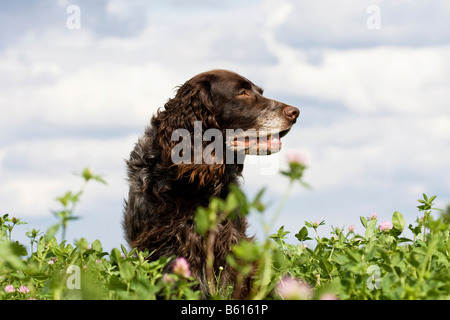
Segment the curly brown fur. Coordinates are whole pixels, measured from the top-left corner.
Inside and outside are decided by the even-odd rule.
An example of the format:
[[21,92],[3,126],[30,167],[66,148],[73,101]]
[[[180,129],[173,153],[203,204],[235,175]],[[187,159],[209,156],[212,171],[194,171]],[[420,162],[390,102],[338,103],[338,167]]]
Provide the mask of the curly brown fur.
[[[225,137],[227,129],[270,129],[277,130],[281,136],[287,133],[299,115],[298,109],[262,96],[262,89],[235,73],[224,70],[213,70],[195,76],[179,87],[174,98],[168,100],[163,109],[158,110],[151,120],[151,125],[147,127],[144,134],[138,141],[127,162],[129,183],[129,196],[126,202],[123,223],[126,238],[130,246],[141,250],[148,249],[152,254],[149,259],[174,256],[187,258],[193,275],[198,281],[204,296],[208,296],[208,286],[206,272],[206,248],[205,239],[195,231],[194,214],[197,207],[201,206],[206,207],[212,197],[226,198],[229,192],[229,183],[238,184],[243,167],[243,163],[228,163],[223,159],[214,158],[213,163],[187,161],[174,163],[174,147],[180,142],[172,140],[174,131],[178,129],[185,129],[194,137],[194,121],[201,121],[202,134],[209,129],[218,129]],[[243,240],[251,240],[246,234],[247,224],[245,217],[238,215],[233,220],[225,219],[215,231],[214,254],[214,269],[216,273],[222,265],[221,286],[235,285],[236,273],[226,262],[226,255],[231,252],[232,246]],[[244,281],[245,288],[239,288],[241,299],[249,293],[249,281]],[[230,146],[223,143],[223,158]],[[205,148],[207,140],[200,147]],[[250,148],[244,148],[247,154]],[[240,151],[234,149],[235,155]]]

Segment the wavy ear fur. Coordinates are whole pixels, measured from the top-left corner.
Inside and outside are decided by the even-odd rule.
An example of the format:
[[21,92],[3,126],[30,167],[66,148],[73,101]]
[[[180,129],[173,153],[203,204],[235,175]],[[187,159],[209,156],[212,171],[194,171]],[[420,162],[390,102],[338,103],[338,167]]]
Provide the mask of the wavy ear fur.
[[[195,121],[201,121],[201,137],[197,137],[197,143],[202,140],[202,152],[209,142],[203,140],[204,132],[209,129],[220,129],[215,117],[210,89],[211,87],[208,79],[193,80],[191,79],[184,84],[178,89],[175,97],[168,100],[164,107],[164,110],[159,110],[157,114],[152,120],[152,125],[155,129],[157,133],[157,137],[162,153],[162,160],[171,168],[176,168],[176,179],[188,178],[191,183],[197,182],[200,187],[205,186],[211,182],[219,180],[225,172],[225,165],[223,159],[213,159],[216,161],[206,163],[203,154],[200,162],[197,156],[195,160],[193,155],[198,155],[199,150],[194,150],[194,131],[198,135],[199,126],[195,127]],[[184,132],[189,132],[190,142],[190,151],[191,159],[180,163],[174,163],[173,156],[174,147],[182,141],[173,138],[172,134],[177,129],[184,129]]]

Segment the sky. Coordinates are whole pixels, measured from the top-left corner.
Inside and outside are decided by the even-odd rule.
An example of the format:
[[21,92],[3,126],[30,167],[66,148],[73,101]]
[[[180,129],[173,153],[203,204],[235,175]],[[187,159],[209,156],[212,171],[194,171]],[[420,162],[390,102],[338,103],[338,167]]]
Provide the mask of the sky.
[[125,162],[152,115],[174,94],[176,87],[198,73],[217,68],[235,71],[263,88],[265,96],[298,107],[301,113],[296,125],[284,139],[281,152],[267,157],[248,157],[244,170],[243,188],[250,199],[265,186],[264,202],[269,206],[264,214],[252,213],[249,233],[264,238],[263,224],[270,221],[285,192],[288,180],[278,172],[286,167],[288,154],[301,153],[306,157],[308,166],[304,178],[312,190],[296,185],[291,191],[282,213],[271,227],[272,233],[282,226],[290,232],[288,240],[295,244],[295,235],[306,221],[326,220],[318,234],[327,235],[331,226],[345,228],[353,224],[358,232],[364,232],[358,218],[378,213],[379,221],[389,220],[396,210],[403,214],[408,225],[418,217],[417,201],[424,193],[437,196],[435,207],[445,208],[450,202],[450,3],[444,0],[425,1],[335,0],[298,1],[290,0],[171,1],[117,0],[80,1],[70,0],[5,0],[0,3],[0,188],[0,215],[7,213],[29,223],[13,230],[13,238],[27,244],[25,232],[33,227],[44,231],[58,221],[51,212],[61,209],[55,199],[69,190],[78,191],[84,182],[77,174],[87,167],[107,181],[107,186],[95,182],[88,184],[75,211],[80,219],[69,223],[66,239],[71,243],[82,236],[91,242],[98,238],[107,250],[125,243],[121,224],[124,200],[128,192]]

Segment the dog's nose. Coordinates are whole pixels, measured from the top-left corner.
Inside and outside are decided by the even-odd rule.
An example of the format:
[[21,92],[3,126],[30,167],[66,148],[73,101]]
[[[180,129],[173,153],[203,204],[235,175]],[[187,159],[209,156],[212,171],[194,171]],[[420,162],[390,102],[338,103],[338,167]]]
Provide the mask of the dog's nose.
[[292,121],[296,121],[300,113],[299,109],[295,107],[291,106],[286,106],[283,111],[286,116]]

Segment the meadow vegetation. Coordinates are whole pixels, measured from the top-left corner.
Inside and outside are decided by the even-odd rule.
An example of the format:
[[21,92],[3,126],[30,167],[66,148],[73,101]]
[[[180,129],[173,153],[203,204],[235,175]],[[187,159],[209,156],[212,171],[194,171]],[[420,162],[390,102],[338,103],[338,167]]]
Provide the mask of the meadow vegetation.
[[[256,265],[255,279],[249,299],[263,300],[268,299],[343,299],[450,299],[450,213],[432,207],[436,196],[430,197],[424,194],[417,207],[419,217],[408,224],[400,212],[394,211],[390,221],[378,221],[377,215],[361,216],[359,221],[365,229],[364,234],[356,234],[354,225],[347,223],[347,229],[331,226],[331,233],[325,236],[321,230],[326,221],[307,221],[295,231],[289,231],[282,227],[276,232],[257,242],[243,242],[236,246],[226,261],[238,271],[238,283],[252,271],[252,265]],[[26,234],[29,240],[28,247],[12,239],[16,226],[25,222],[4,212],[0,217],[0,299],[198,299],[201,293],[195,289],[196,281],[191,276],[188,263],[182,257],[167,257],[152,261],[147,258],[153,253],[146,251],[141,252],[122,246],[105,253],[100,240],[89,242],[81,237],[72,244],[65,240],[65,231],[71,221],[77,218],[74,214],[87,182],[106,182],[86,168],[80,175],[84,186],[77,192],[68,191],[57,199],[62,209],[53,213],[59,222],[44,231],[29,228]],[[231,219],[237,211],[245,215],[255,211],[267,215],[265,206],[262,202],[263,190],[253,199],[249,199],[238,187],[231,187],[231,192],[225,200],[213,199],[207,208],[198,208],[195,217],[197,232],[203,235],[207,246],[209,236],[222,219]],[[289,163],[289,169],[281,173],[289,179],[286,194],[268,225],[272,225],[281,212],[292,186],[297,183],[310,188],[303,180],[305,164],[293,158]],[[214,256],[208,256],[208,276],[210,280],[210,299],[233,299],[233,288],[221,286],[220,273],[212,270]],[[164,266],[172,259],[176,259],[175,266],[171,272],[163,272]],[[296,243],[287,243],[288,232],[295,232]],[[410,230],[411,237],[405,237],[405,230]]]

